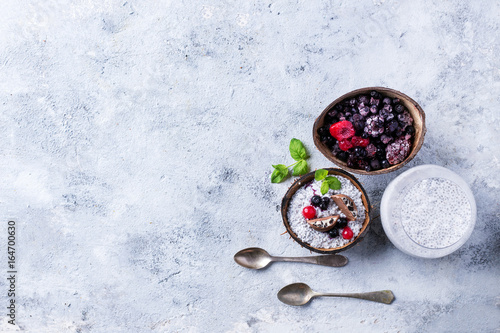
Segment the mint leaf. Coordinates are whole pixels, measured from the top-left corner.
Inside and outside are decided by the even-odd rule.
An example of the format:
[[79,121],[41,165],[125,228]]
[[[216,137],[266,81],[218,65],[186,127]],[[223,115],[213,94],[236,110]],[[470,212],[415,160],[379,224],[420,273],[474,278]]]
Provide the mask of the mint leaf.
[[307,158],[307,153],[305,148],[303,144],[300,140],[293,138],[292,137],[289,147],[290,153],[292,158],[296,161],[300,161],[306,158]]
[[279,183],[283,181],[288,175],[288,170],[286,166],[282,164],[277,164],[279,165],[272,165],[275,170],[273,172],[271,176],[271,182],[274,183]]
[[329,186],[328,182],[324,181],[321,186],[320,190],[322,195],[325,195],[328,191],[329,190]]
[[341,182],[335,177],[333,177],[329,176],[331,177],[326,177],[324,182],[327,182],[329,186],[332,190],[339,190],[341,187]]
[[325,178],[328,174],[328,171],[323,169],[319,169],[315,171],[315,180],[318,181],[325,179]]
[[301,160],[294,166],[293,171],[293,176],[296,176],[306,174],[308,171],[308,165],[306,161],[305,160]]

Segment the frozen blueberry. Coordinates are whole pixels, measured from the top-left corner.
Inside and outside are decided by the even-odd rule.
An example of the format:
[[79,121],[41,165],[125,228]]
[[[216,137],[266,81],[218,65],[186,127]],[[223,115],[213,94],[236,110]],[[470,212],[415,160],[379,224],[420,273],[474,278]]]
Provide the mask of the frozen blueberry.
[[385,130],[389,133],[393,133],[398,130],[399,126],[399,122],[395,119],[392,119],[386,126]]
[[353,107],[356,105],[356,100],[355,98],[351,98],[349,101],[349,105]]
[[381,98],[381,94],[379,92],[375,91],[371,91],[370,94],[371,97],[377,98]]
[[410,125],[410,127],[409,125],[406,129],[406,134],[413,135],[415,133],[415,129],[414,127]]
[[395,109],[395,112],[399,113],[403,113],[405,109],[405,107],[403,105],[399,104],[397,104],[394,109]]
[[370,165],[366,165],[365,170],[367,172],[371,172],[372,170],[371,166]]
[[365,104],[365,105],[369,103],[370,100],[368,96],[364,95],[360,95],[358,98],[358,102],[361,103]]
[[390,104],[388,105],[392,104],[392,100],[388,97],[385,97],[382,102],[384,104]]
[[389,162],[385,159],[381,162],[382,169],[383,167],[384,169],[390,167],[390,166]]
[[393,104],[397,104],[400,103],[400,99],[398,98],[393,98],[392,100]]

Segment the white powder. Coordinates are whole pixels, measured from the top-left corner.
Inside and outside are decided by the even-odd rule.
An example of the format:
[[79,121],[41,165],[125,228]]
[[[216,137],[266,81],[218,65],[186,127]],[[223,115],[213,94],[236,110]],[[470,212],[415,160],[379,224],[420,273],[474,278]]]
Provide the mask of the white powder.
[[401,210],[401,222],[406,233],[416,243],[428,248],[443,248],[451,245],[457,242],[464,234],[471,220],[472,215],[470,203],[463,190],[452,181],[442,178],[430,178],[419,181],[411,187],[402,201]]
[[[287,216],[290,227],[299,239],[313,247],[318,248],[335,248],[343,246],[351,242],[358,236],[363,224],[365,217],[365,212],[362,200],[362,193],[353,185],[349,179],[339,176],[334,176],[340,180],[342,186],[340,190],[329,190],[324,196],[330,197],[336,194],[343,194],[352,198],[357,208],[358,216],[356,220],[348,222],[348,226],[352,229],[354,236],[349,240],[343,239],[341,235],[332,239],[327,233],[318,231],[311,228],[302,214],[303,208],[311,205],[310,199],[315,195],[321,196],[320,188],[322,181],[313,181],[304,185],[293,195],[288,208]],[[326,217],[332,215],[339,215],[344,218],[345,216],[331,199],[328,208],[329,209],[323,211],[316,207],[316,218]]]

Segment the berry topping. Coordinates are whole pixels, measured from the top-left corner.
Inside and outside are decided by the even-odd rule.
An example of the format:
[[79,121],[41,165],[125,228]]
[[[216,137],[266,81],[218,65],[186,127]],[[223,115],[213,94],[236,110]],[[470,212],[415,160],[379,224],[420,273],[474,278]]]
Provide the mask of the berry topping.
[[337,222],[337,226],[340,228],[345,228],[347,226],[348,222],[347,218],[343,217],[339,218]]
[[339,229],[338,229],[334,227],[334,228],[328,231],[328,235],[332,238],[338,237],[339,235]]
[[348,240],[352,238],[353,236],[353,232],[350,227],[345,227],[342,231],[342,236],[343,238]]
[[314,207],[312,206],[308,206],[304,207],[302,212],[303,216],[307,219],[313,219],[316,215],[316,211]]
[[321,210],[327,210],[330,202],[330,199],[327,197],[323,197],[322,199],[321,197],[321,201],[319,206]]
[[322,200],[320,196],[319,196],[316,195],[311,198],[311,202],[312,206],[317,207],[321,204]]
[[339,142],[339,148],[344,151],[348,151],[349,149],[353,147],[351,140],[346,139]]
[[393,165],[400,163],[407,157],[410,151],[410,142],[404,137],[400,137],[394,142],[388,145],[386,149],[386,157],[389,163]]
[[335,138],[340,141],[342,140],[351,138],[355,133],[355,131],[353,127],[353,124],[349,121],[343,120],[345,121],[341,121],[334,124],[330,127],[330,134]]

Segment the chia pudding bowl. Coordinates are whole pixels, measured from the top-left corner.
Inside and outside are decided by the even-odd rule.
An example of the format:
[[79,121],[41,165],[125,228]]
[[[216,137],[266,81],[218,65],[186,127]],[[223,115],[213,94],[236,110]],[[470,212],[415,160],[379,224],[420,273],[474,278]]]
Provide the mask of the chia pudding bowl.
[[[339,190],[330,189],[323,195],[320,190],[322,182],[315,180],[315,173],[311,172],[303,176],[291,185],[282,201],[281,211],[283,222],[289,235],[301,246],[318,253],[331,254],[347,250],[364,238],[368,230],[370,221],[370,205],[368,197],[363,187],[355,177],[344,170],[333,168],[328,168],[328,177],[336,177],[341,185]],[[311,209],[314,213],[310,214]]]

